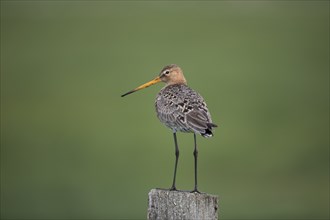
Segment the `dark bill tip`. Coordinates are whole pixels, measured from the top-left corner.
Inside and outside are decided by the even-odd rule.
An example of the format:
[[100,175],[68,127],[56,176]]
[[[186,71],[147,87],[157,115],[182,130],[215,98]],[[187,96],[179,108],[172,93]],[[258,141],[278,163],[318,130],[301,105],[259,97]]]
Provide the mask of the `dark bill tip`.
[[132,90],[120,96],[123,97],[132,93],[136,91],[134,90]]

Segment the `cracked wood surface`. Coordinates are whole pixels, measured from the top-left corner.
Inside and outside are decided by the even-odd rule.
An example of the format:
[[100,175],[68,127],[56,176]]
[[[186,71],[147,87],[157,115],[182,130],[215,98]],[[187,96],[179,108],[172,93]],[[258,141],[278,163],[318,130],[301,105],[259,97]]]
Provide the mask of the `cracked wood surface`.
[[176,220],[181,219],[185,219],[189,220],[194,219],[199,220],[203,219],[208,220],[218,219],[218,196],[204,193],[192,193],[184,191],[173,191],[162,189],[153,189],[149,192],[148,205],[148,214],[147,216],[149,220],[171,219]]

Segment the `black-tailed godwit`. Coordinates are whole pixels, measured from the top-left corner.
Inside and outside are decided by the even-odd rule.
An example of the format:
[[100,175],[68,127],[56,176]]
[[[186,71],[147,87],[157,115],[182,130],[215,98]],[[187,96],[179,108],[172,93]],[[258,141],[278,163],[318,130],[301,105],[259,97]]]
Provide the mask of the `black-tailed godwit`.
[[174,139],[176,160],[175,161],[174,175],[171,190],[177,190],[176,185],[176,175],[179,156],[179,150],[177,141],[176,132],[190,132],[194,134],[194,153],[193,151],[194,159],[195,181],[195,186],[193,192],[198,192],[197,177],[197,161],[198,153],[196,141],[196,134],[200,134],[204,137],[209,137],[213,136],[212,129],[213,128],[218,126],[212,122],[211,117],[206,104],[201,95],[187,86],[187,82],[180,67],[174,64],[172,64],[164,67],[156,78],[122,95],[122,97],[160,82],[166,83],[165,87],[161,89],[156,98],[155,105],[157,115],[160,121],[172,130]]

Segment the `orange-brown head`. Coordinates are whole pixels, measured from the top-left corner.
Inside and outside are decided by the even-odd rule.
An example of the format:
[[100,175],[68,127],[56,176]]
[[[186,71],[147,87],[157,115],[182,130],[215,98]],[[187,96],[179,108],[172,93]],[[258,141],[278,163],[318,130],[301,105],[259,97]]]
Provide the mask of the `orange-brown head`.
[[162,82],[166,83],[166,85],[181,84],[187,84],[186,80],[183,74],[183,72],[181,68],[175,64],[171,64],[164,67],[159,74],[159,76],[152,80],[128,92],[122,95],[122,97],[137,91],[148,87],[157,83]]
[[159,79],[160,78],[163,83],[164,81],[167,85],[178,84],[187,84],[187,82],[183,74],[183,72],[181,68],[175,64],[171,64],[164,67],[161,71],[159,75]]

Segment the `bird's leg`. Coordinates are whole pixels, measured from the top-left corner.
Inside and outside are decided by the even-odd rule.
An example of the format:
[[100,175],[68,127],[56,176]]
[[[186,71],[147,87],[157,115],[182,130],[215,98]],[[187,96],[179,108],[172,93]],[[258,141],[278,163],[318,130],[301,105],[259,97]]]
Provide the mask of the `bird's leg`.
[[196,139],[196,135],[194,132],[194,153],[193,151],[194,159],[194,165],[195,183],[194,190],[191,192],[195,192],[200,193],[198,190],[197,179],[197,161],[198,153]]
[[176,177],[177,167],[179,156],[179,150],[177,142],[176,132],[173,132],[174,139],[175,145],[175,157],[176,155],[175,165],[174,174],[172,188],[171,186],[170,190],[177,190],[176,187]]

